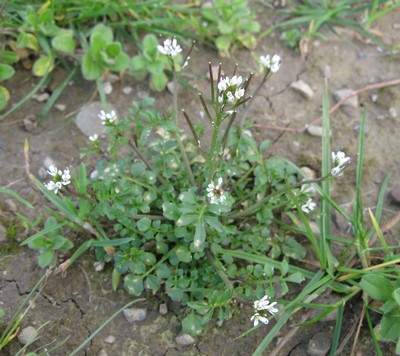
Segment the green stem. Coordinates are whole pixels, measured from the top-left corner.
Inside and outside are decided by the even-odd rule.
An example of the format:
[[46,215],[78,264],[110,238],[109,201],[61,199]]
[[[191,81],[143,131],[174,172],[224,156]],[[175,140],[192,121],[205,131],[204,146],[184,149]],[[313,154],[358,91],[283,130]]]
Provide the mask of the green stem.
[[174,115],[176,127],[176,139],[178,143],[179,148],[189,177],[190,182],[192,186],[196,186],[196,184],[194,178],[186,152],[182,142],[181,137],[179,133],[178,108],[177,99],[177,87],[176,72],[175,68],[174,63],[172,63],[173,83],[173,101]]

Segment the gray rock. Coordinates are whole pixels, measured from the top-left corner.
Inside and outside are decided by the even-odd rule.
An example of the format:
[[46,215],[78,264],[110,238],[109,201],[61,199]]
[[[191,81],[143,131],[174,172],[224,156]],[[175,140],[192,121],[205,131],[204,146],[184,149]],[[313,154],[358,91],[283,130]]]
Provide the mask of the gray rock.
[[13,200],[11,199],[6,199],[5,202],[7,210],[11,212],[16,212],[17,210],[17,206]]
[[50,96],[47,92],[43,92],[45,93],[37,94],[33,95],[32,98],[34,100],[38,102],[44,102],[48,100]]
[[128,308],[123,311],[123,312],[126,319],[129,323],[131,323],[139,321],[143,321],[146,319],[147,315],[147,309],[145,308]]
[[6,241],[6,228],[2,225],[0,223],[0,243]]
[[48,175],[48,174],[45,168],[44,167],[40,167],[38,170],[38,177],[43,180],[44,179],[46,179]]
[[310,168],[306,166],[301,167],[300,169],[304,174],[306,177],[306,179],[315,179],[316,177],[316,172]]
[[24,130],[28,132],[33,132],[36,128],[38,123],[31,120],[29,119],[31,118],[24,118],[23,121],[23,126]]
[[[84,135],[89,136],[96,134],[100,136],[105,133],[105,127],[98,116],[100,112],[103,108],[101,102],[96,101],[84,106],[77,116],[75,122],[77,126]],[[108,112],[116,109],[110,104],[108,106]]]
[[103,349],[99,352],[98,356],[108,356],[107,352]]
[[331,341],[329,337],[326,333],[322,332],[315,334],[309,342],[308,345],[307,351],[308,355],[313,356],[325,356],[328,352],[330,348],[331,344]]
[[109,344],[113,344],[114,343],[116,339],[115,336],[111,335],[110,335],[104,339],[104,343],[105,342]]
[[54,106],[58,111],[63,112],[66,110],[66,105],[64,104],[58,104],[54,105]]
[[191,345],[195,343],[195,340],[191,335],[187,334],[182,334],[178,336],[175,339],[176,344],[180,346],[187,346]]
[[168,308],[166,303],[161,303],[159,306],[159,314],[164,315],[166,315],[168,312]]
[[390,107],[388,110],[388,112],[391,118],[397,118],[398,114],[396,109],[394,107]]
[[97,261],[93,263],[93,266],[96,272],[100,272],[104,270],[105,264],[105,262],[99,262]]
[[323,128],[321,126],[309,125],[306,130],[308,131],[306,132],[312,136],[321,137],[322,137],[323,132]]
[[38,334],[37,330],[33,327],[31,326],[29,326],[21,330],[20,334],[18,336],[18,340],[23,344],[31,343],[38,335]]
[[[341,89],[337,90],[333,93],[334,99],[338,102],[343,99],[352,94],[356,92],[354,90],[345,88],[346,89]],[[360,107],[359,106],[358,96],[354,95],[343,103],[343,106],[348,106],[356,108]]]
[[308,84],[301,80],[300,80],[296,82],[292,82],[290,85],[291,88],[302,95],[304,97],[309,100],[313,98],[314,96],[314,92],[310,86]]
[[43,164],[44,168],[48,170],[51,167],[49,166],[54,166],[56,165],[54,160],[51,157],[47,156],[46,156],[43,161]]
[[375,94],[371,95],[371,99],[373,103],[374,101],[374,103],[377,102],[379,96],[377,95],[379,94]]

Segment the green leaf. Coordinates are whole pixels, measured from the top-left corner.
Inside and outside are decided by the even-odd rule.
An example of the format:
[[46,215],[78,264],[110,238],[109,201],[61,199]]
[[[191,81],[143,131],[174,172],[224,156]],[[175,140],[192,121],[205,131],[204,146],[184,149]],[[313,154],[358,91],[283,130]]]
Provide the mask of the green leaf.
[[216,39],[215,43],[219,51],[224,52],[228,50],[230,48],[231,44],[231,38],[228,36],[220,36]]
[[200,217],[197,222],[195,228],[195,233],[193,243],[193,251],[196,252],[200,252],[204,250],[206,237],[205,225],[204,221],[202,217]]
[[51,42],[53,47],[57,50],[63,52],[70,54],[73,54],[75,50],[75,43],[73,39],[73,32],[69,30],[64,30],[62,33],[57,36],[54,37]]
[[150,229],[151,225],[151,220],[149,218],[145,217],[141,219],[137,222],[137,226],[139,230],[139,231],[144,232]]
[[10,78],[14,75],[15,71],[12,66],[8,65],[9,64],[4,64],[0,63],[0,81],[9,79]]
[[151,80],[150,82],[151,88],[157,91],[161,91],[164,90],[167,84],[167,78],[164,73],[161,73],[156,75],[152,74],[151,76]]
[[40,58],[34,63],[32,70],[32,72],[35,76],[42,77],[49,73],[50,72],[54,69],[54,58],[50,56],[44,56]]
[[52,249],[48,249],[48,250],[43,251],[40,255],[38,259],[38,263],[41,268],[50,266],[53,262],[54,258],[54,252]]
[[116,268],[114,268],[112,274],[112,287],[113,291],[116,291],[118,287],[120,279],[121,274],[120,274]]
[[18,54],[12,51],[0,51],[0,62],[10,64],[18,62],[20,58],[19,58]]
[[394,288],[390,281],[386,278],[382,276],[375,274],[370,274],[362,277],[361,283],[360,284],[362,289],[373,299],[384,302],[390,298],[391,298]]
[[182,328],[183,332],[194,336],[199,334],[203,331],[202,318],[198,315],[192,313],[185,317],[182,321]]
[[89,52],[88,52],[83,56],[82,63],[82,73],[85,79],[90,80],[95,80],[99,78],[103,72],[103,69],[97,62],[93,61],[93,60]]
[[156,271],[156,275],[160,278],[165,279],[169,278],[171,276],[171,272],[167,265],[164,263],[160,263]]
[[221,233],[225,231],[224,225],[219,221],[217,217],[208,215],[205,215],[205,220],[208,225],[218,232]]
[[5,313],[3,309],[0,308],[0,318],[4,317]]
[[300,283],[304,281],[305,279],[305,278],[302,273],[298,272],[296,272],[290,275],[285,278],[285,281],[290,282],[296,283]]
[[150,289],[157,292],[160,287],[160,283],[158,279],[155,275],[149,275],[146,279],[145,284],[147,289]]
[[399,307],[396,311],[388,315],[384,315],[380,323],[380,326],[379,333],[382,338],[386,340],[390,340],[394,341],[398,339],[400,336],[400,311]]
[[28,244],[29,248],[36,249],[42,249],[42,250],[46,249],[51,245],[51,241],[48,239],[44,237],[37,237]]
[[392,294],[393,298],[400,307],[400,288],[398,288],[392,292],[394,293]]
[[140,55],[133,57],[130,62],[130,68],[133,75],[139,79],[144,79],[147,74],[147,62],[145,58],[141,55]]
[[304,258],[306,254],[306,249],[300,244],[295,240],[292,238],[288,238],[285,245],[283,245],[282,250],[285,255],[291,258],[299,260]]
[[183,246],[179,246],[176,250],[175,252],[180,262],[188,263],[192,261],[192,255],[190,251],[187,247]]
[[126,291],[130,294],[138,296],[139,295],[143,292],[144,288],[143,281],[141,277],[131,274],[128,275],[124,277],[124,287]]
[[128,55],[126,53],[122,52],[115,58],[114,64],[108,67],[112,71],[121,71],[129,67],[130,63],[130,59]]
[[[218,24],[218,28],[221,34],[225,35],[230,34],[234,31],[234,27],[228,23],[224,21],[220,21]],[[228,47],[229,49],[229,46]]]
[[163,215],[167,218],[171,220],[177,221],[179,219],[180,215],[180,213],[178,208],[175,204],[168,202],[164,202],[162,206],[163,210]]
[[10,98],[10,95],[8,90],[4,86],[0,86],[0,110],[4,109],[6,106]]
[[40,48],[37,38],[32,34],[23,32],[21,32],[18,37],[17,40],[17,47],[20,48],[28,48],[34,51],[35,52],[39,52]]
[[113,40],[113,34],[112,29],[108,27],[103,24],[99,24],[92,30],[91,41],[92,43],[93,36],[100,38],[102,38],[106,44],[111,43]]

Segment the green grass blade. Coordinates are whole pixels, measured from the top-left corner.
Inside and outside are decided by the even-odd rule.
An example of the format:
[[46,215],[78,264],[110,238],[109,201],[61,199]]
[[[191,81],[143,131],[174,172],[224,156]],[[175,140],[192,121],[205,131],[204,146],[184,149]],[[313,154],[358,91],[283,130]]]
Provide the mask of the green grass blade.
[[11,190],[6,188],[0,188],[0,194],[5,194],[9,195],[18,201],[22,203],[26,206],[31,209],[34,209],[33,205],[29,202],[18,195],[18,194]]
[[376,351],[378,356],[383,356],[383,354],[379,346],[379,344],[376,338],[374,328],[371,319],[369,311],[369,310],[368,306],[365,310],[365,315],[370,333],[371,337],[372,338],[375,350]]
[[341,330],[343,321],[344,309],[344,303],[337,308],[337,317],[334,332],[332,343],[330,351],[330,356],[335,356],[335,354],[337,350],[340,338]]

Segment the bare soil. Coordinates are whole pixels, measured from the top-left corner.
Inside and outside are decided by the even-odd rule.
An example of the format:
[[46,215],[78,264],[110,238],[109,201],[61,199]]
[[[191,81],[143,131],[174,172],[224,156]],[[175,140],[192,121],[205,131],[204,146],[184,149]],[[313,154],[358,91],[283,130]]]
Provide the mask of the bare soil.
[[[312,136],[302,131],[305,126],[311,124],[320,116],[326,75],[330,94],[341,88],[359,89],[372,84],[400,78],[400,55],[391,55],[347,30],[337,29],[343,40],[328,34],[326,40],[314,39],[310,41],[306,60],[293,51],[282,46],[277,35],[259,41],[255,54],[279,53],[284,60],[280,71],[270,80],[252,105],[248,117],[256,123],[253,132],[259,139],[269,138],[276,141],[269,153],[287,158],[301,166],[308,166],[318,173],[321,165],[321,138]],[[14,212],[20,211],[32,218],[44,210],[45,201],[30,183],[25,173],[23,152],[24,140],[29,140],[32,173],[36,174],[48,155],[61,167],[78,168],[81,148],[88,145],[88,140],[75,126],[73,113],[87,103],[94,88],[93,84],[85,81],[78,75],[64,92],[58,102],[66,105],[66,112],[61,112],[53,108],[41,123],[37,118],[44,104],[31,100],[20,109],[0,122],[0,187],[9,187],[34,204],[36,211],[30,211],[17,202],[10,203],[5,195],[0,199],[0,222],[7,230],[6,241],[0,242],[0,299],[7,316],[11,316],[44,272],[37,265],[35,252],[17,246],[27,236]],[[332,148],[345,151],[354,160],[345,175],[332,184],[333,194],[338,203],[348,208],[355,196],[354,188],[359,124],[365,110],[367,121],[363,190],[366,206],[373,208],[381,182],[387,174],[391,174],[390,189],[398,189],[400,180],[400,85],[364,92],[358,98],[360,105],[356,108],[343,107],[332,114]],[[95,272],[93,267],[94,257],[88,254],[71,267],[65,277],[58,276],[50,281],[22,322],[22,327],[29,325],[39,326],[46,323],[35,346],[63,343],[52,355],[64,355],[73,350],[113,313],[132,299],[122,289],[112,293],[109,267],[102,272]],[[269,327],[261,328],[242,339],[234,339],[252,326],[248,314],[242,313],[220,327],[211,324],[204,335],[197,337],[194,345],[182,347],[175,344],[175,338],[180,332],[179,320],[186,313],[182,307],[169,303],[169,313],[164,316],[158,313],[159,298],[145,294],[146,301],[139,305],[149,308],[145,322],[129,324],[121,313],[82,351],[81,355],[99,355],[102,349],[109,355],[250,355],[268,331]],[[250,52],[244,49],[233,51],[231,59],[220,58],[210,50],[198,47],[188,68],[201,76],[205,79],[190,82],[205,91],[208,83],[205,77],[209,60],[214,64],[222,62],[225,73],[229,74],[237,61],[239,75],[257,71],[257,66]],[[126,75],[122,82],[114,83],[114,90],[108,99],[122,115],[127,114],[132,101],[139,101],[145,92],[156,98],[157,108],[167,112],[171,107],[172,97],[168,92],[156,93],[150,91],[146,82],[140,82]],[[317,332],[323,331],[332,336],[334,322],[322,322],[316,326],[301,329],[278,354],[283,355],[305,354],[309,340]],[[16,75],[6,84],[12,94],[11,105],[23,98],[39,80],[22,68],[18,68]],[[393,44],[400,42],[399,33],[394,24],[400,25],[400,12],[396,11],[388,15],[374,27],[383,34],[384,41]],[[179,95],[179,104],[199,121],[201,108],[196,93],[183,89]],[[300,79],[309,84],[316,94],[310,101],[289,87],[291,83]],[[344,334],[354,326],[360,311],[356,304],[347,306]],[[399,206],[387,199],[385,203],[383,225],[399,213]],[[357,348],[361,355],[374,355],[367,333],[363,333]],[[46,90],[55,90],[68,74],[61,68],[56,70]],[[399,226],[395,226],[385,235],[390,245],[399,245]],[[14,341],[4,354],[14,355],[21,345]],[[134,88],[131,95],[124,95],[119,89],[128,85]],[[343,222],[336,220],[339,234],[345,235]],[[117,339],[112,345],[103,341],[109,334]],[[396,118],[389,114],[390,107],[399,113]],[[33,122],[32,126],[23,125],[26,118]],[[257,75],[254,82],[261,79]]]

